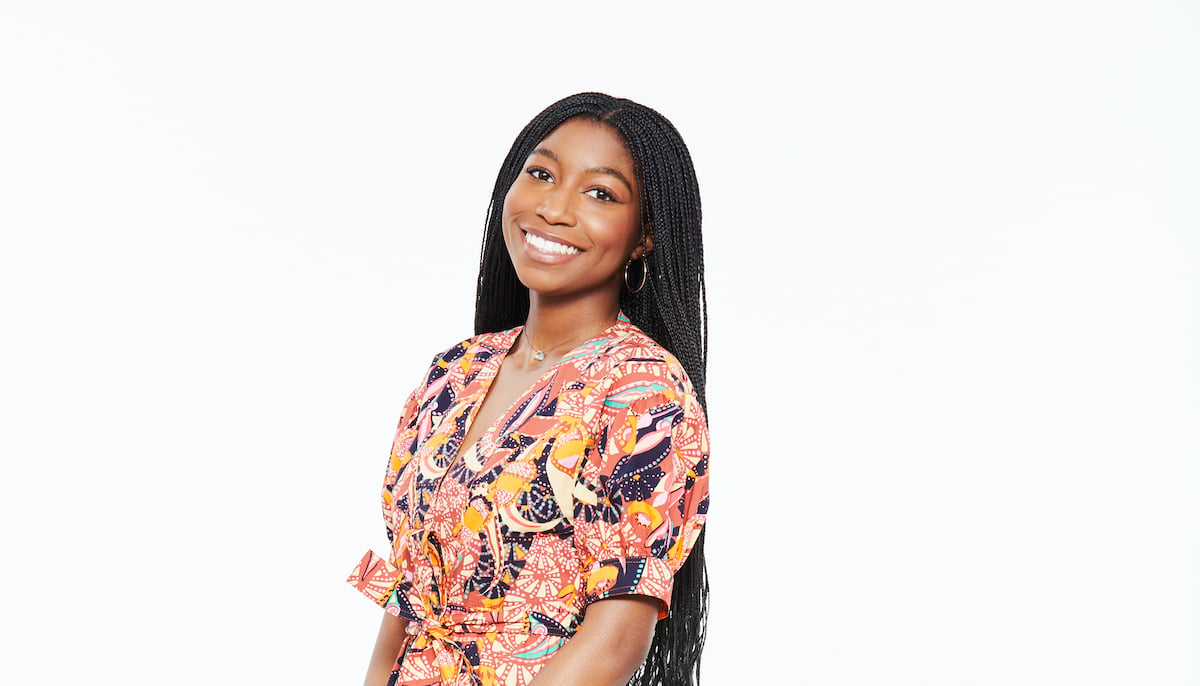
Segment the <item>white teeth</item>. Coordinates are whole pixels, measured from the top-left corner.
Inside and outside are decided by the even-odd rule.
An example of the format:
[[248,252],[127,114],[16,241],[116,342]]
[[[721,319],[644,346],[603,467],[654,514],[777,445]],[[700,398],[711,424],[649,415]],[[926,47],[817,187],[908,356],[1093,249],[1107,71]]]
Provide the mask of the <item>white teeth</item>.
[[569,255],[581,253],[579,249],[546,239],[529,232],[525,232],[526,240],[536,249],[541,252],[554,254]]

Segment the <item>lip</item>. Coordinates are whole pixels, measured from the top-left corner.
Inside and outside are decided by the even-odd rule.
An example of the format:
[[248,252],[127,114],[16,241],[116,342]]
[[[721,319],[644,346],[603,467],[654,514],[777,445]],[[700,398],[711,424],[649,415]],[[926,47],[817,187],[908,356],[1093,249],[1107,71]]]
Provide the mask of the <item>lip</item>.
[[[521,233],[522,246],[524,254],[533,261],[548,264],[563,264],[583,254],[583,249],[557,236],[543,232],[519,226]],[[529,232],[539,237],[578,249],[582,252],[571,254],[554,254],[542,252],[530,245],[526,237]]]

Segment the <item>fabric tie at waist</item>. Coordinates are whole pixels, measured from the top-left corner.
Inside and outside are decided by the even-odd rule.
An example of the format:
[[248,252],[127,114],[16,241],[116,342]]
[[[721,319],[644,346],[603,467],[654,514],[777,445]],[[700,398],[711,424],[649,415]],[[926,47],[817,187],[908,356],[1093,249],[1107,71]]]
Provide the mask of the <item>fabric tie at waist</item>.
[[560,627],[547,625],[533,616],[527,616],[515,621],[498,621],[488,613],[466,613],[459,609],[448,608],[444,597],[446,580],[452,576],[448,567],[452,566],[444,554],[439,540],[431,531],[425,530],[419,539],[420,548],[429,564],[431,576],[427,591],[421,597],[421,604],[414,609],[425,616],[410,619],[409,632],[415,635],[409,648],[419,651],[432,647],[435,651],[434,663],[444,684],[457,684],[462,677],[469,678],[475,666],[458,636],[463,635],[490,636],[494,638],[497,634],[553,635],[565,637],[569,635]]
[[416,634],[412,647],[418,650],[424,650],[433,646],[436,652],[435,663],[443,683],[452,683],[457,676],[469,675],[472,669],[472,665],[462,646],[455,638],[455,633],[465,633],[463,624],[448,625],[439,620],[426,618],[416,622]]
[[[497,634],[550,635],[563,635],[562,631],[536,622],[522,621],[498,622],[479,621],[455,623],[452,619],[444,616],[411,619],[408,630],[414,637],[409,649],[419,651],[430,649],[435,650],[433,664],[437,667],[442,684],[458,684],[464,677],[468,678],[479,665],[474,664],[463,645],[473,646],[472,637],[489,636],[492,641]],[[462,684],[474,683],[467,680]]]

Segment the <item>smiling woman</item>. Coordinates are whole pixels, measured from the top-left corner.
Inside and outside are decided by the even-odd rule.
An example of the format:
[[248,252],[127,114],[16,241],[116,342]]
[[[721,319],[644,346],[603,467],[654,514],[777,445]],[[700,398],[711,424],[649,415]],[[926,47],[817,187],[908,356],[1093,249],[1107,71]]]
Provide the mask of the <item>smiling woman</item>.
[[567,97],[543,111],[519,135],[500,170],[487,219],[478,282],[475,335],[438,354],[407,401],[392,448],[381,496],[391,549],[386,558],[367,553],[349,581],[386,610],[367,675],[366,684],[538,685],[543,684],[696,684],[708,606],[702,532],[708,509],[708,437],[704,403],[706,321],[698,186],[687,150],[671,123],[648,107],[599,93]]

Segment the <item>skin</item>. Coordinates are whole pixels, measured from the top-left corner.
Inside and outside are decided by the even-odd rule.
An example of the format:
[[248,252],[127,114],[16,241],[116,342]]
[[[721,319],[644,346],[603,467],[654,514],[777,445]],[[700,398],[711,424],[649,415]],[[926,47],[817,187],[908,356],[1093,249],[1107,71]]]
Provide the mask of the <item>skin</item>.
[[[654,247],[647,228],[643,237],[634,162],[622,138],[605,124],[574,118],[560,125],[537,146],[504,199],[502,222],[505,243],[520,281],[530,290],[530,310],[523,333],[506,356],[462,444],[469,447],[560,358],[576,346],[615,323],[626,264]],[[623,686],[646,658],[661,602],[647,596],[625,595],[591,603],[579,630],[538,673],[531,686]],[[384,685],[405,640],[405,620],[385,614],[365,682],[367,686]],[[579,252],[568,256],[544,253],[529,244],[528,234],[576,248]],[[541,362],[533,358],[534,343],[546,356]]]
[[394,616],[385,612],[383,616],[364,682],[364,686],[385,686],[406,639],[406,629],[408,620]]

